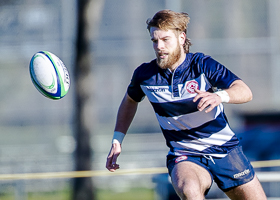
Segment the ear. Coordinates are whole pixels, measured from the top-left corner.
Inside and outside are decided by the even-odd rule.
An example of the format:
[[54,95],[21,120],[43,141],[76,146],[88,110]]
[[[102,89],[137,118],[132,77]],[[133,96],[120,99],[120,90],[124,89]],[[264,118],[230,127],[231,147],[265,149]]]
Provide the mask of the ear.
[[184,45],[186,39],[186,35],[185,32],[181,32],[179,35],[179,43],[182,45]]

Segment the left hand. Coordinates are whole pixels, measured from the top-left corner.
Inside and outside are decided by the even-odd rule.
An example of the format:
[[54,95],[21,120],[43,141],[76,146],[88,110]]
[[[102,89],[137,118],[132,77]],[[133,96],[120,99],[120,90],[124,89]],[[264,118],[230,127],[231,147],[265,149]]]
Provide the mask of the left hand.
[[210,112],[217,106],[221,103],[221,99],[217,94],[208,92],[201,91],[197,89],[195,89],[195,91],[197,94],[197,95],[193,100],[193,102],[195,102],[199,100],[197,107],[199,111],[204,111],[202,110],[206,109],[205,112],[208,113]]

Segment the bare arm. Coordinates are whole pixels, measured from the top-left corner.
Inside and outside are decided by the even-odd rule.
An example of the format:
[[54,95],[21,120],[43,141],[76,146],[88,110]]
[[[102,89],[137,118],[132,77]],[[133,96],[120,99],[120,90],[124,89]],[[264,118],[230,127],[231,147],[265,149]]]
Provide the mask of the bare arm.
[[118,112],[117,119],[115,127],[115,131],[118,131],[126,134],[127,131],[135,115],[137,109],[138,103],[139,102],[136,102],[127,94],[126,93],[119,108]]
[[[249,87],[241,80],[237,80],[232,83],[228,89],[225,89],[229,96],[229,102],[227,103],[235,104],[239,104],[248,102],[252,100],[252,93]],[[199,111],[206,109],[205,112],[207,112],[207,113],[211,111],[222,102],[222,101],[221,97],[214,93],[204,92],[201,91],[196,89],[196,93],[198,94],[193,100],[195,103],[198,99],[199,100],[198,107]]]
[[[115,130],[124,133],[125,135],[135,115],[137,109],[138,103],[133,100],[127,93],[123,99],[118,111],[117,119],[116,123]],[[119,166],[116,162],[117,162],[117,159],[121,152],[121,144],[119,143],[113,143],[111,147],[111,149],[107,158],[106,167],[108,170],[113,172],[120,167]]]
[[240,104],[248,102],[252,100],[253,96],[251,91],[249,87],[241,80],[237,80],[233,82],[228,89],[225,89],[225,90],[229,95],[230,99],[229,103],[234,104]]

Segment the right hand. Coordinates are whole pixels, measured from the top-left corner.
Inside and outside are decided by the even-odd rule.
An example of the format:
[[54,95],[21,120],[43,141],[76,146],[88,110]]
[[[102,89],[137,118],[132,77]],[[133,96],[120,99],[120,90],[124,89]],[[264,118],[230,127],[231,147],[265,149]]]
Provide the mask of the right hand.
[[111,149],[107,158],[106,167],[109,171],[113,172],[117,170],[118,168],[119,170],[119,165],[115,162],[117,162],[117,159],[121,152],[121,144],[117,143],[113,143]]

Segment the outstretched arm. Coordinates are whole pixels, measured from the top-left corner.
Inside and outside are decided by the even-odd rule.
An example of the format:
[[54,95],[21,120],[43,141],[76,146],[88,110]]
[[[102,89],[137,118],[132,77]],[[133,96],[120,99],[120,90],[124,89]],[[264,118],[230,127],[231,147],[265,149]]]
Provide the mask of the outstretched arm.
[[[229,88],[224,90],[226,93],[224,94],[229,96],[225,99],[227,99],[227,103],[236,104],[246,103],[247,102],[252,100],[252,93],[249,87],[241,80],[236,80],[231,84]],[[205,109],[206,114],[207,113],[211,111],[222,102],[223,98],[215,93],[204,92],[196,89],[196,93],[199,94],[192,100],[195,102],[199,100],[198,107],[199,111],[203,111]]]
[[[127,93],[123,99],[118,111],[117,119],[115,129],[115,133],[125,135],[135,115],[137,109],[138,103],[133,100]],[[117,159],[121,152],[121,141],[115,139],[113,143],[112,144],[111,149],[107,158],[106,167],[108,170],[113,172],[120,167],[119,166],[116,162],[117,162]]]

